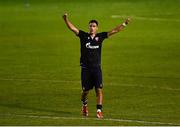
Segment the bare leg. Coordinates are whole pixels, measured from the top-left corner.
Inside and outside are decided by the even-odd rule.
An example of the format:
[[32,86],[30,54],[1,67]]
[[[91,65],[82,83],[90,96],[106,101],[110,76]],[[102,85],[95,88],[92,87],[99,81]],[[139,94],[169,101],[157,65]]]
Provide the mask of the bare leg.
[[102,109],[103,95],[102,89],[98,88],[97,90],[96,88],[96,92],[97,104],[97,118],[103,118]]
[[94,89],[96,90],[96,91],[97,105],[102,105],[103,99],[103,93],[101,88]]

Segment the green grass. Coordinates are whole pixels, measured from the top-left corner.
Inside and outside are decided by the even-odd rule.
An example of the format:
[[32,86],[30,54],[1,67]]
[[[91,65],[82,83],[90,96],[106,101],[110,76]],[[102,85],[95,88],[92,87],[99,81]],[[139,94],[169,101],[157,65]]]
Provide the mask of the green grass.
[[[180,2],[177,0],[113,0],[109,1],[101,0],[94,0],[90,1],[82,0],[75,1],[71,0],[67,2],[66,0],[44,0],[29,0],[29,6],[26,6],[22,0],[8,0],[6,1],[0,1],[0,96],[0,125],[98,125],[170,125],[180,125],[180,114],[179,110],[180,104],[180,43],[180,7]],[[104,41],[102,55],[102,63],[104,86],[104,118],[130,120],[134,121],[122,121],[100,120],[95,120],[95,95],[93,90],[89,96],[89,110],[90,114],[89,119],[81,119],[80,110],[81,106],[80,97],[81,92],[79,59],[80,53],[79,39],[71,32],[66,27],[60,15],[67,11],[70,19],[79,29],[87,30],[87,24],[90,19],[96,19],[100,22],[99,31],[106,31],[110,30],[117,25],[123,22],[123,18],[111,18],[112,15],[122,15],[134,17],[130,24],[123,32],[119,33]],[[135,17],[143,17],[148,19],[143,20]],[[157,18],[161,20],[147,20],[152,18]],[[145,123],[136,121],[146,121]]]

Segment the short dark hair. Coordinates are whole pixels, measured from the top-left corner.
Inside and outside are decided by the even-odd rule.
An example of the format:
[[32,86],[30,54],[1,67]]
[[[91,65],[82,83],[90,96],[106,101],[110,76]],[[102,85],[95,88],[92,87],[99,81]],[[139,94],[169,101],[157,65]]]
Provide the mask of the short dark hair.
[[94,20],[90,20],[89,23],[89,24],[92,23],[96,23],[97,27],[98,25],[98,21],[93,19]]

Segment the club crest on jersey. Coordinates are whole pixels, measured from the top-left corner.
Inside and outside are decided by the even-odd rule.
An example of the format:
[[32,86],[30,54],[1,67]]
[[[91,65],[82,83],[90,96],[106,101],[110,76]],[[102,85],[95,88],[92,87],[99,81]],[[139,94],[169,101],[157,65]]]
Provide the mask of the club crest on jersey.
[[99,37],[95,37],[95,40],[98,41],[99,41]]

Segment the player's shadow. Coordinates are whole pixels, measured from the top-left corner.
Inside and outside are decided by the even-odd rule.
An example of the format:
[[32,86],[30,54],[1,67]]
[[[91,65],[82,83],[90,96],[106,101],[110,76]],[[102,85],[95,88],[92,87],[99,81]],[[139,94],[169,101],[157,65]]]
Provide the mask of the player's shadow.
[[71,112],[64,111],[50,110],[52,109],[38,108],[34,107],[26,106],[19,104],[4,104],[0,103],[0,106],[4,107],[13,108],[21,109],[35,111],[46,112],[53,113],[57,115],[69,115],[73,113]]

